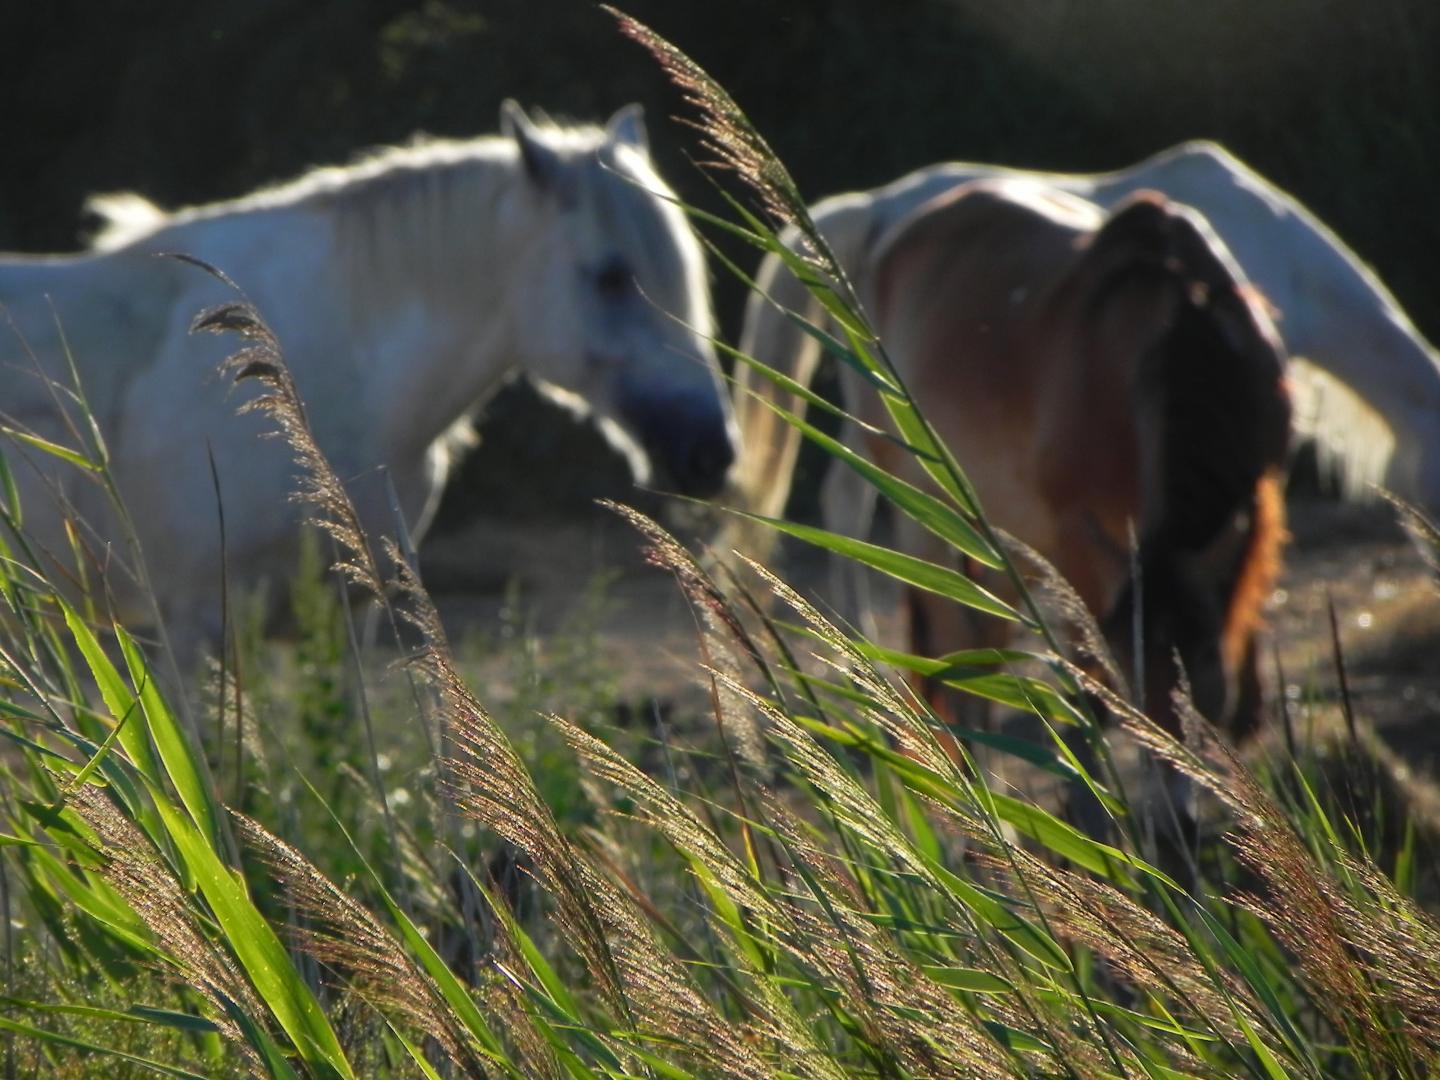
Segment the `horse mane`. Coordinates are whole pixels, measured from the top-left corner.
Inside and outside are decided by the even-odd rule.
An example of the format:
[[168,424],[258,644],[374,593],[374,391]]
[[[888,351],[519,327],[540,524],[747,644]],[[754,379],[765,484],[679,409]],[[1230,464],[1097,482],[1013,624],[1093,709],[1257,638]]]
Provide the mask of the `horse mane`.
[[[293,178],[258,188],[242,196],[167,210],[135,192],[104,193],[87,198],[84,209],[101,219],[90,246],[97,252],[110,252],[137,242],[169,228],[248,213],[284,209],[315,201],[375,204],[408,194],[412,189],[470,163],[504,158],[506,138],[490,135],[466,140],[440,139],[421,135],[402,145],[376,148],[362,152],[350,164],[316,166]],[[561,129],[546,124],[547,135],[552,132],[597,137],[599,128]]]
[[1288,450],[1291,413],[1283,348],[1264,308],[1236,266],[1196,214],[1156,193],[1141,191],[1119,204],[1088,246],[1100,282],[1088,301],[1097,308],[1107,293],[1141,277],[1171,296],[1173,305],[1139,363],[1134,401],[1142,473],[1140,557],[1143,594],[1132,584],[1107,621],[1111,633],[1126,629],[1134,603],[1143,595],[1147,631],[1145,665],[1170,665],[1173,653],[1202,658],[1211,641],[1218,647],[1223,683],[1206,676],[1206,663],[1191,671],[1196,706],[1238,738],[1258,722],[1260,697],[1253,638],[1263,621],[1263,607],[1277,577],[1286,534],[1281,483]]
[[[101,219],[91,246],[98,251],[109,251],[170,226],[255,211],[281,209],[319,199],[339,198],[379,200],[404,195],[438,176],[474,163],[508,159],[510,140],[498,134],[463,139],[441,138],[419,133],[403,144],[375,147],[360,151],[349,164],[313,166],[295,177],[262,186],[242,196],[166,210],[136,192],[99,193],[86,199],[85,210]],[[571,154],[594,148],[604,139],[604,130],[595,125],[563,125],[542,117],[532,119],[548,145],[560,152]]]
[[[1225,526],[1235,506],[1243,504],[1267,470],[1284,466],[1288,445],[1290,411],[1281,353],[1262,337],[1235,345],[1216,323],[1221,305],[1239,305],[1245,315],[1259,316],[1238,293],[1229,296],[1209,294],[1186,297],[1173,326],[1154,353],[1146,377],[1163,415],[1163,491],[1187,493],[1177,504],[1165,498],[1161,525],[1167,544],[1195,550],[1207,546]],[[1193,292],[1196,284],[1182,279],[1181,287]]]
[[86,214],[99,219],[91,238],[90,249],[96,252],[114,251],[156,231],[163,226],[169,215],[154,202],[134,192],[113,192],[90,195],[82,206]]
[[[472,221],[481,230],[496,222],[501,202],[524,172],[514,140],[501,134],[458,140],[419,136],[407,144],[366,151],[350,164],[314,167],[297,177],[259,189],[241,197],[167,211],[133,192],[94,196],[86,206],[101,219],[91,250],[103,253],[157,239],[164,232],[194,228],[242,215],[315,207],[330,210],[336,225],[338,270],[352,275],[357,286],[379,297],[409,295],[404,286],[419,273],[433,273],[438,281],[462,288],[467,274],[445,259],[490,259],[499,274],[501,255],[483,231],[470,244],[456,242],[457,229]],[[641,282],[684,283],[685,295],[701,301],[682,315],[703,335],[713,334],[713,315],[708,303],[703,254],[673,197],[644,152],[627,146],[611,147],[605,128],[588,124],[561,124],[544,117],[531,118],[531,128],[593,203],[593,216],[626,237],[627,250],[650,264],[635,267]],[[630,188],[636,184],[670,202],[661,208],[653,198],[635,198]],[[165,245],[185,250],[186,237],[164,238]]]
[[[470,163],[503,157],[504,137],[489,135],[463,140],[434,138],[420,134],[405,144],[364,150],[349,164],[315,166],[293,178],[262,186],[242,196],[166,210],[132,191],[92,196],[85,208],[103,219],[94,246],[104,251],[170,226],[256,211],[282,209],[315,200],[341,197],[377,199],[400,193],[430,177]],[[588,135],[592,140],[600,134],[597,127],[566,129],[546,125],[546,133],[571,136],[575,142]]]
[[1378,487],[1384,483],[1387,469],[1396,449],[1397,436],[1389,422],[1346,383],[1301,357],[1292,357],[1287,372],[1293,402],[1295,433],[1301,441],[1313,441],[1320,474],[1336,484],[1346,498],[1362,501],[1372,498]]

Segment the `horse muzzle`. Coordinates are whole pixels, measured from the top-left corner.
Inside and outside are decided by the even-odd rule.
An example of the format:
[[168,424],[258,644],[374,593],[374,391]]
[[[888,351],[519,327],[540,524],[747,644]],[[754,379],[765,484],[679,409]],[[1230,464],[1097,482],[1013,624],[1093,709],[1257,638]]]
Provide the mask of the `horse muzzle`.
[[624,420],[635,434],[657,472],[656,482],[665,487],[672,487],[677,493],[699,498],[712,498],[724,489],[737,456],[734,432],[726,414],[711,402],[702,407],[693,402],[682,399],[649,403],[644,410],[623,410]]

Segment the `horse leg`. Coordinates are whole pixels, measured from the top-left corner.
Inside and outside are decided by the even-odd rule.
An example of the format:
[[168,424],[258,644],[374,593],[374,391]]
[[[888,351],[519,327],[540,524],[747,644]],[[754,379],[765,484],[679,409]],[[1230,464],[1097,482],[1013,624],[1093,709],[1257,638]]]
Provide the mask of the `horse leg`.
[[[820,502],[823,523],[826,528],[866,542],[872,538],[878,498],[876,490],[852,469],[837,462],[831,462],[822,484]],[[841,620],[857,629],[870,640],[878,640],[880,633],[873,606],[872,587],[868,574],[851,560],[832,555],[828,561],[828,593],[833,608]]]
[[[1010,628],[1002,620],[974,610],[956,601],[906,586],[904,599],[910,651],[933,659],[964,650],[1006,647],[1010,641]],[[967,732],[992,732],[995,727],[993,702],[945,685],[935,678],[918,678],[914,680],[917,691],[941,725],[940,738],[953,758],[960,759],[960,744]],[[1001,756],[986,753],[971,745],[968,751],[989,771],[1002,778]],[[970,576],[980,578],[982,568],[966,560],[965,569]]]
[[1252,634],[1244,646],[1238,669],[1233,675],[1234,691],[1234,702],[1227,724],[1228,732],[1232,740],[1238,744],[1253,736],[1262,721],[1264,697],[1258,659],[1258,639]]

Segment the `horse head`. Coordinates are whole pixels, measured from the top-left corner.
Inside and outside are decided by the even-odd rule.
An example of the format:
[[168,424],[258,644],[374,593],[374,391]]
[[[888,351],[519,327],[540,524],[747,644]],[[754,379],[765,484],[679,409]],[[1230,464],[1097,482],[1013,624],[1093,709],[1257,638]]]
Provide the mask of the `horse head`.
[[1245,657],[1276,562],[1281,526],[1276,478],[1282,472],[1288,448],[1291,416],[1283,347],[1263,303],[1200,214],[1148,191],[1122,202],[1079,255],[1089,293],[1086,306],[1098,323],[1125,323],[1132,333],[1133,383],[1141,484],[1141,547],[1150,674],[1164,683],[1177,652],[1188,670],[1197,706],[1213,719],[1253,720],[1233,716]]
[[511,101],[502,109],[502,129],[515,143],[523,176],[526,233],[513,273],[516,360],[536,377],[582,397],[598,416],[642,448],[648,463],[659,467],[658,483],[671,483],[683,493],[709,497],[724,487],[736,454],[737,435],[728,394],[723,391],[711,338],[713,322],[703,253],[673,193],[653,168],[639,105],[622,108],[603,129],[560,129],[531,119]]

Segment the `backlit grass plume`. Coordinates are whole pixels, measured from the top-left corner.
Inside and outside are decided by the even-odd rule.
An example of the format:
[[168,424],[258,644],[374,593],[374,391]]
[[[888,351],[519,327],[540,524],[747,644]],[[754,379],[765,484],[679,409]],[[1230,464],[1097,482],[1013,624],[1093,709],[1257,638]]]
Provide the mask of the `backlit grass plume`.
[[687,55],[639,21],[609,6],[604,7],[618,22],[623,33],[648,49],[691,106],[698,110],[702,119],[693,124],[701,134],[701,146],[716,158],[708,163],[731,171],[754,192],[778,229],[788,224],[802,231],[810,242],[814,253],[826,260],[825,270],[839,276],[826,247],[810,219],[806,205],[787,169],[729,94]]
[[[299,465],[298,486],[293,497],[308,509],[308,520],[336,542],[342,554],[332,568],[377,599],[385,595],[384,577],[367,540],[366,533],[340,479],[312,435],[303,402],[274,333],[248,300],[240,299],[203,310],[192,322],[191,332],[238,334],[247,343],[223,362],[220,370],[239,384],[254,382],[261,388],[259,393],[240,407],[240,413],[258,412],[276,424],[275,434],[285,440]],[[225,274],[197,260],[186,259],[234,287]]]

